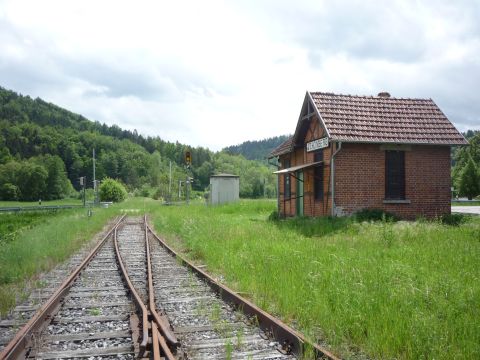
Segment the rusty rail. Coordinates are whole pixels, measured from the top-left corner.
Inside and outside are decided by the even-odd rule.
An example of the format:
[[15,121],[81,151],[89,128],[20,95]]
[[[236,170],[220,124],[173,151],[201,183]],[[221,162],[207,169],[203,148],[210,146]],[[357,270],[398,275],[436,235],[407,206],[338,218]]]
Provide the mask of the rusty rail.
[[135,288],[128,275],[128,273],[124,265],[122,257],[119,249],[117,237],[117,231],[118,225],[115,227],[114,236],[115,252],[124,278],[127,283],[130,292],[133,296],[137,307],[142,313],[142,326],[143,338],[140,344],[140,350],[142,354],[145,353],[148,342],[149,334],[149,330],[148,311]]
[[150,251],[150,246],[148,238],[148,230],[147,226],[146,215],[144,215],[145,233],[145,240],[147,264],[148,296],[149,294],[149,309],[153,318],[152,325],[152,337],[154,348],[154,355],[156,349],[155,347],[159,344],[165,357],[169,360],[174,360],[175,358],[166,342],[168,342],[174,349],[178,344],[178,340],[171,328],[167,319],[157,313],[156,309],[151,262]]
[[47,322],[58,309],[60,302],[69,291],[75,280],[81,271],[86,267],[120,223],[124,219],[125,215],[119,219],[82,262],[58,288],[39,310],[35,314],[23,327],[3,350],[0,354],[0,359],[15,359],[25,357],[26,352],[35,333],[43,328]]
[[303,335],[261,309],[254,304],[240,296],[228,287],[218,282],[205,272],[181,256],[164,242],[147,224],[147,229],[167,251],[180,260],[201,278],[206,281],[213,290],[224,300],[234,305],[248,315],[256,318],[260,327],[267,333],[272,334],[275,339],[282,345],[282,352],[289,353],[293,353],[300,357],[304,354],[305,350],[309,349],[314,352],[315,359],[320,359],[325,358],[333,360],[340,360],[335,355],[318,345],[307,340]]

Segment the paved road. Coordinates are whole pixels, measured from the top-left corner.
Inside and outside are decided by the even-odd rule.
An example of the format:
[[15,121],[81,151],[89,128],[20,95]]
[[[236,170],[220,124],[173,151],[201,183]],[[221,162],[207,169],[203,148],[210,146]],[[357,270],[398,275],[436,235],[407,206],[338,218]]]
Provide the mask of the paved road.
[[458,213],[473,214],[480,215],[480,206],[452,206],[451,208],[452,213]]

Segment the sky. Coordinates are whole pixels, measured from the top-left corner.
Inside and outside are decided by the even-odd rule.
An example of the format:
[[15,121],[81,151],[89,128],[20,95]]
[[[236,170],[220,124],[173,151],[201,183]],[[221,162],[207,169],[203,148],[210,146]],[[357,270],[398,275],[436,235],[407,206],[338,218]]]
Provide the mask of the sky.
[[392,0],[388,1],[350,0],[295,0],[193,1],[26,0],[0,0],[0,86],[51,102],[95,121],[137,131],[141,134],[216,150],[246,141],[293,133],[306,91],[320,91],[357,95],[374,95],[386,90],[394,97],[432,98],[460,131],[480,128],[480,0]]

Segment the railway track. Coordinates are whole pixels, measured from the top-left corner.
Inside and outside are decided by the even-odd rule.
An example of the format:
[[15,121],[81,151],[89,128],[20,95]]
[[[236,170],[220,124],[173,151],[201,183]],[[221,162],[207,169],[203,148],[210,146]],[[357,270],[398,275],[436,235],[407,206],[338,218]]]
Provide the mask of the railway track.
[[175,253],[150,228],[145,217],[130,218],[122,217],[78,267],[58,288],[0,354],[0,359],[32,358],[53,359],[59,358],[122,359],[146,358],[155,359],[290,359],[301,358],[308,346],[312,358],[336,359],[332,354],[316,345],[308,343],[303,336],[239,296],[228,288],[216,282],[207,274]]

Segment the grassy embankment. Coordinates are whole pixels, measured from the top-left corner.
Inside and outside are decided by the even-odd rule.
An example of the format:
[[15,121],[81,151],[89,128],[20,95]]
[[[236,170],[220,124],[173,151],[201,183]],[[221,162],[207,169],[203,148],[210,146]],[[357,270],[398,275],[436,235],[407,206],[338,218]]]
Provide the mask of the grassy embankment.
[[473,217],[460,226],[448,226],[435,222],[357,223],[349,219],[303,219],[274,222],[266,220],[275,206],[275,202],[261,201],[243,201],[235,205],[208,208],[203,205],[161,207],[152,202],[138,202],[139,206],[150,210],[157,233],[164,235],[169,242],[192,258],[207,265],[210,272],[223,275],[227,284],[237,290],[248,294],[253,301],[266,310],[277,315],[312,338],[325,340],[339,354],[346,357],[359,352],[375,358],[419,359],[424,358],[480,358],[480,217]]
[[39,273],[50,269],[66,259],[101,230],[107,221],[118,213],[119,209],[118,205],[108,209],[95,209],[92,217],[87,217],[87,210],[82,208],[52,212],[48,211],[10,214],[0,213],[0,313],[4,313],[15,305],[15,301],[25,295],[23,289],[27,281],[35,281],[35,275]]

